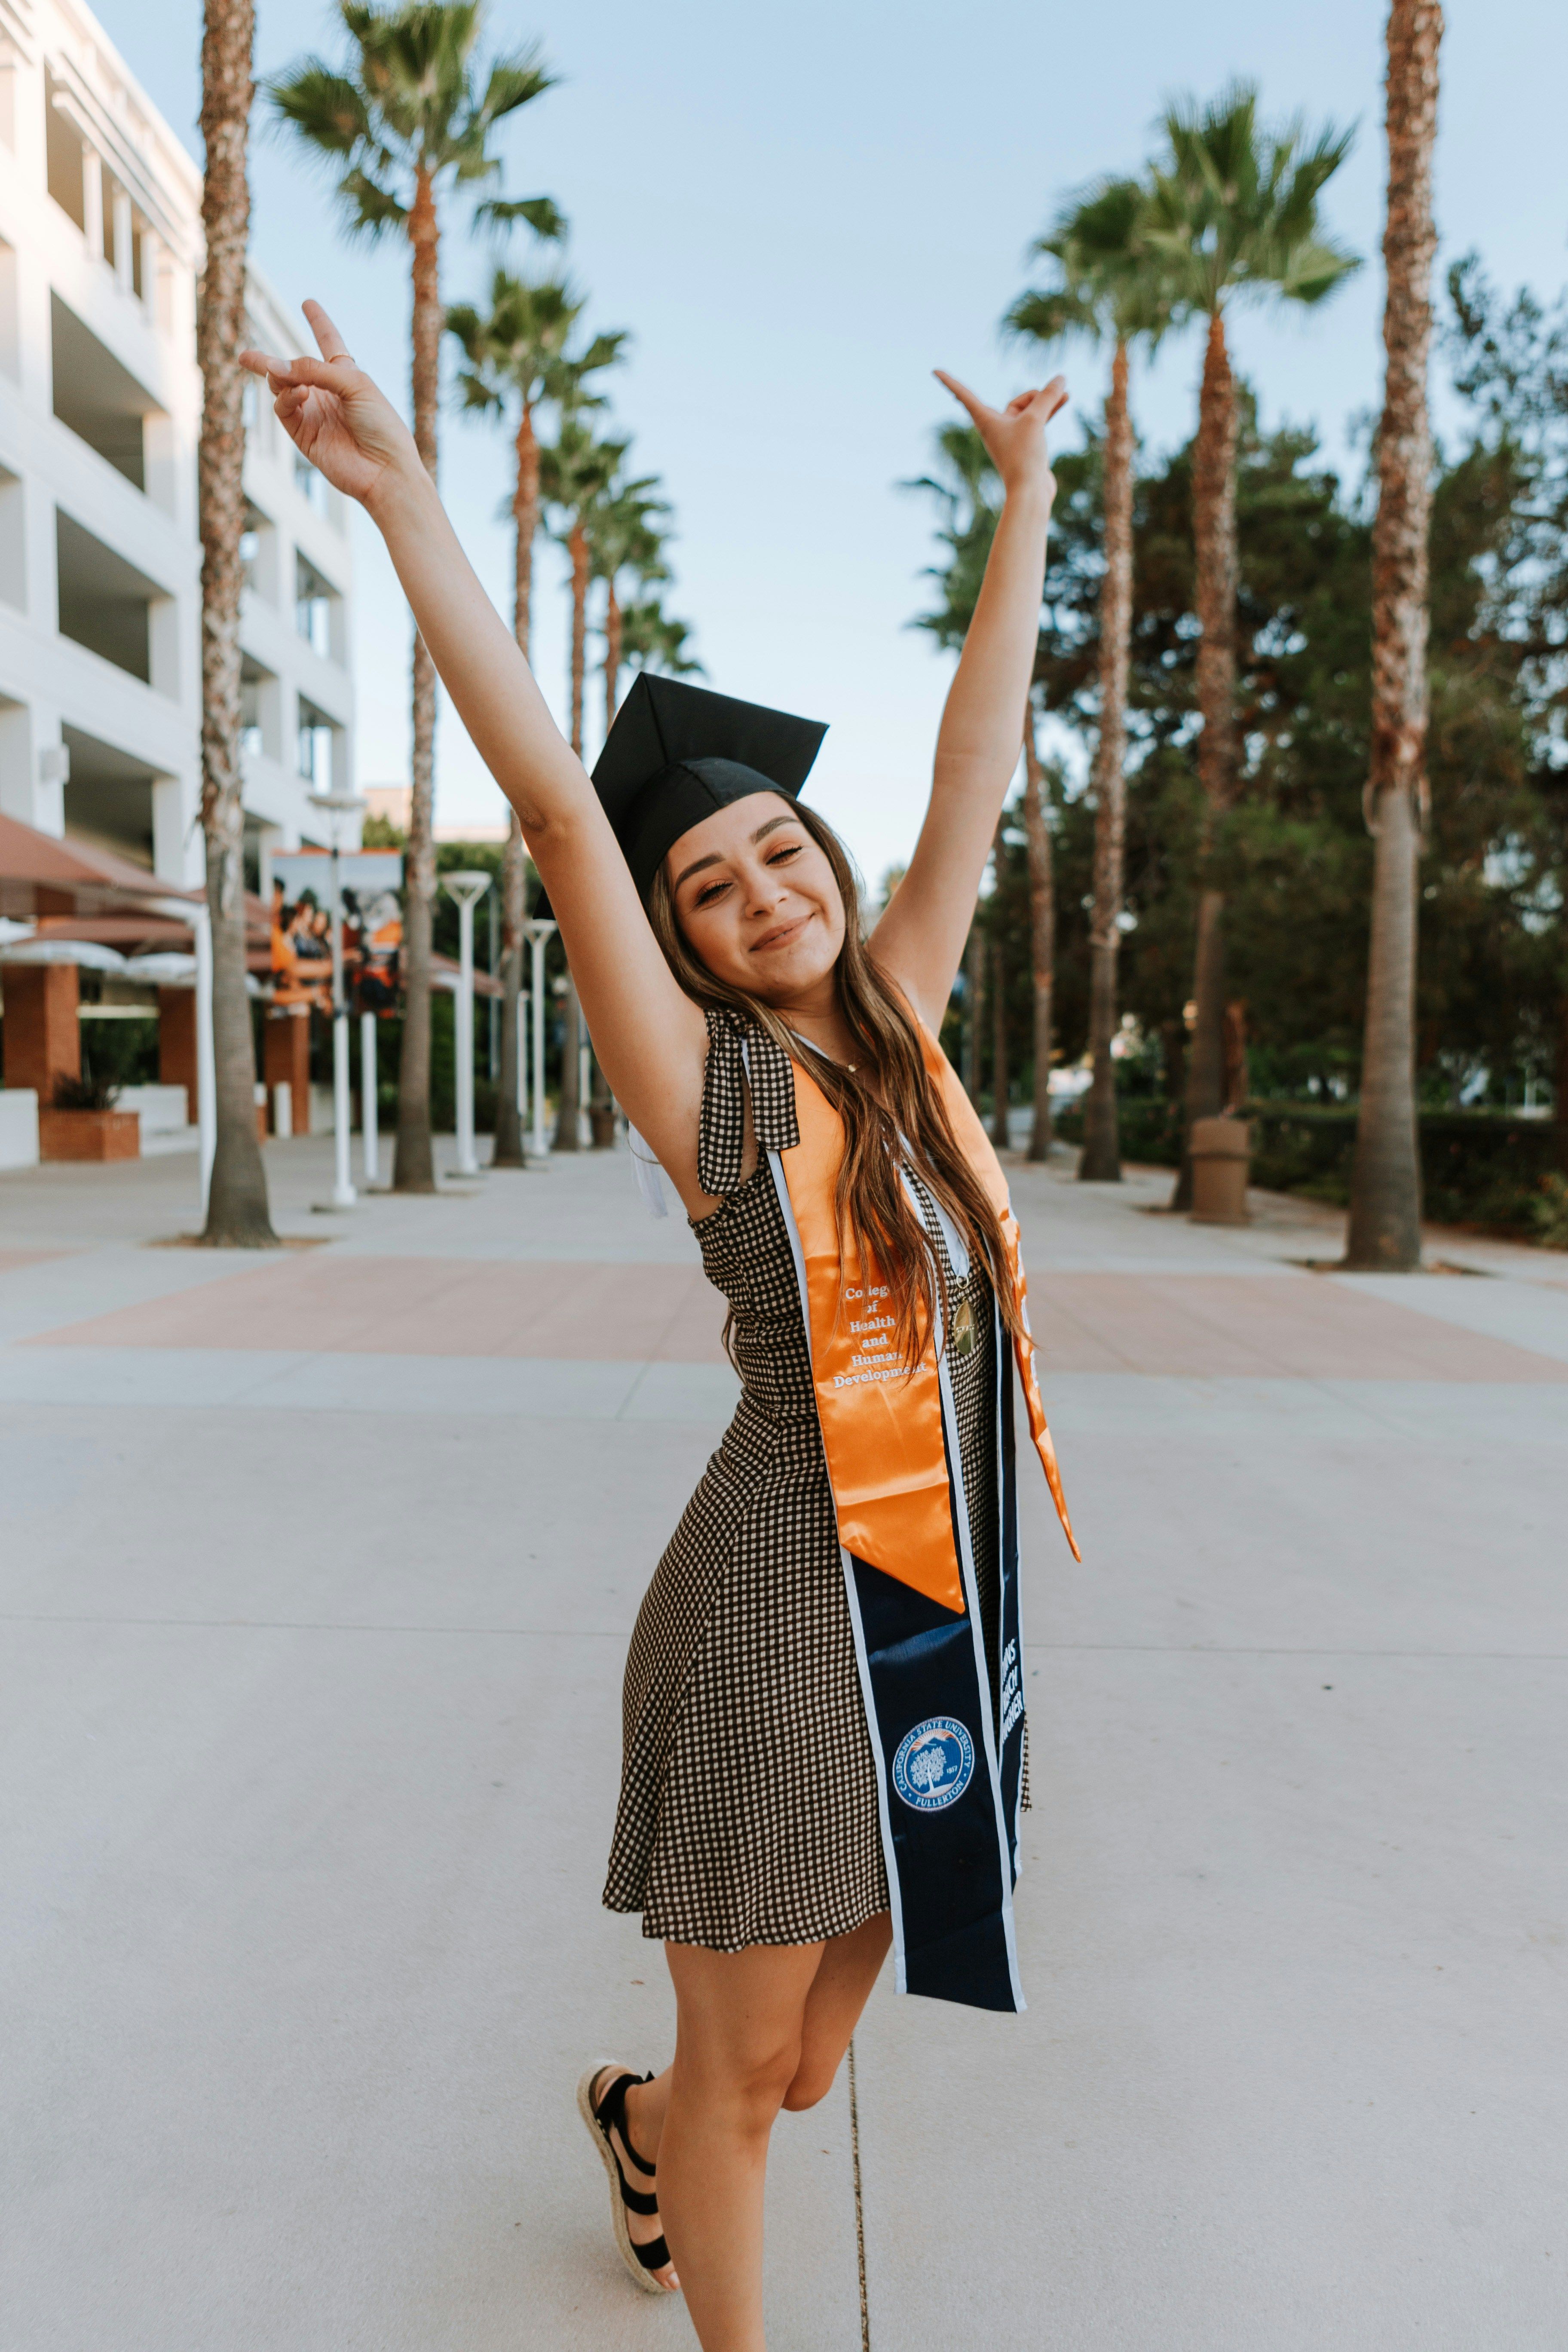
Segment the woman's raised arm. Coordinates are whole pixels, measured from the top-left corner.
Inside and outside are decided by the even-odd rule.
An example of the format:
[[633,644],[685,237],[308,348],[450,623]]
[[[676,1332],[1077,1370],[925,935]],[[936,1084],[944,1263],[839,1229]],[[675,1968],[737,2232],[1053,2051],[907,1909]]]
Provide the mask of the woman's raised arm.
[[900,985],[933,1034],[940,1026],[971,925],[982,874],[1020,751],[1037,643],[1048,522],[1055,489],[1046,448],[1046,425],[1067,400],[1065,382],[1058,376],[1041,390],[1019,395],[998,413],[940,370],[938,376],[968,412],[1003,482],[1005,498],[976,606],[945,707],[936,748],[931,799],[909,871],[874,935],[872,950],[879,964]]
[[244,365],[268,380],[278,416],[299,448],[340,491],[362,504],[383,534],[420,632],[461,719],[499,786],[517,811],[528,847],[550,896],[596,1052],[618,1099],[650,1143],[689,1204],[701,1197],[696,1187],[696,1140],[707,1038],[702,1014],[677,985],[651,931],[622,853],[582,764],[560,733],[516,642],[496,611],[465,556],[406,427],[372,380],[355,365],[324,310],[309,301],[303,306],[323,357],[289,361],[254,352],[243,353]]

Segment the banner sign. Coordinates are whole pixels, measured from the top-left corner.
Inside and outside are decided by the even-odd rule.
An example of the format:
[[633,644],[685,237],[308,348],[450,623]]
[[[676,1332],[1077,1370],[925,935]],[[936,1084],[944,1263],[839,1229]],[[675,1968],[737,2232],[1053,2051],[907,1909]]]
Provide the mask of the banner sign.
[[[271,859],[270,955],[274,1006],[305,1005],[331,1013],[331,859],[329,853],[316,852],[276,853]],[[342,852],[338,861],[342,908],[345,985],[354,1010],[385,1015],[395,1010],[404,924],[398,893],[403,884],[403,856],[393,850]]]

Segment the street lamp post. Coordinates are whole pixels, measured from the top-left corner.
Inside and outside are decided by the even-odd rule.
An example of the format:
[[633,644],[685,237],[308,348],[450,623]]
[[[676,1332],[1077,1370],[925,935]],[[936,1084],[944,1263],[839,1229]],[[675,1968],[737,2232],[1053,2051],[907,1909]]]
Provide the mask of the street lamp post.
[[343,818],[362,813],[366,803],[353,793],[310,793],[310,803],[329,818],[334,1102],[334,1178],[331,1206],[342,1209],[353,1205],[357,1198],[351,1171],[351,1100],[349,1014],[345,992],[341,876],[341,824]]
[[531,948],[531,996],[532,1073],[531,1123],[527,1150],[541,1160],[546,1157],[544,1080],[544,1025],[545,1005],[544,963],[545,944],[557,927],[552,920],[529,919],[522,928]]
[[475,1152],[474,1122],[474,969],[473,913],[476,903],[490,888],[490,875],[478,871],[460,871],[443,874],[441,881],[458,904],[460,934],[460,981],[456,1004],[456,1075],[458,1150],[457,1172],[463,1177],[480,1173]]
[[204,895],[199,900],[172,899],[154,903],[157,911],[189,926],[193,935],[196,1050],[196,1120],[198,1134],[198,1181],[200,1217],[205,1224],[216,1138],[216,1056],[212,1004],[213,959],[210,912]]
[[379,1183],[378,1087],[376,1013],[366,1010],[361,1015],[361,1041],[362,1150],[363,1180],[367,1189]]

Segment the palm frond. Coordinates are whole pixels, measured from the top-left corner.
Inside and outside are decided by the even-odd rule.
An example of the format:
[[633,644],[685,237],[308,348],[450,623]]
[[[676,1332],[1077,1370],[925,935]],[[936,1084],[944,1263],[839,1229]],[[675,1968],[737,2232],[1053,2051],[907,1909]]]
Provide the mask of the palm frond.
[[1152,193],[1147,184],[1123,175],[1102,177],[1086,184],[1062,204],[1049,229],[1031,247],[1032,256],[1054,263],[1053,282],[1020,296],[1004,318],[1005,332],[1049,344],[1075,336],[1092,341],[1144,340],[1157,344],[1179,306],[1180,292],[1169,257],[1146,232]]
[[559,78],[542,65],[541,45],[537,43],[510,58],[497,60],[492,64],[484,92],[475,110],[480,121],[487,127],[554,87]]
[[568,234],[568,221],[550,196],[511,200],[488,197],[474,208],[475,225],[503,238],[519,221],[526,225],[543,241],[563,241]]
[[312,56],[287,74],[266,81],[263,92],[278,121],[294,129],[309,144],[327,155],[350,155],[370,134],[370,121],[363,95],[353,80]]
[[1323,299],[1359,265],[1354,255],[1326,235],[1318,207],[1322,189],[1352,149],[1354,132],[1326,124],[1314,133],[1300,116],[1271,131],[1259,123],[1256,87],[1234,81],[1205,105],[1190,99],[1172,100],[1163,116],[1167,152],[1152,172],[1141,236],[1165,265],[1177,309],[1214,314],[1237,294],[1313,303]]
[[349,233],[374,239],[392,229],[405,229],[409,209],[397,195],[366,168],[357,168],[344,174],[337,191]]

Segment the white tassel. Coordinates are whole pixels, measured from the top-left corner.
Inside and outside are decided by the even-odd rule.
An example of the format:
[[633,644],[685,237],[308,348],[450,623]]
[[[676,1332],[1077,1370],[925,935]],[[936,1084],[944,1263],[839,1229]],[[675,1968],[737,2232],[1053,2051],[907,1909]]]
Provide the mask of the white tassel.
[[668,1211],[662,1186],[659,1163],[641,1136],[628,1122],[627,1135],[636,1186],[652,1218],[667,1219]]

